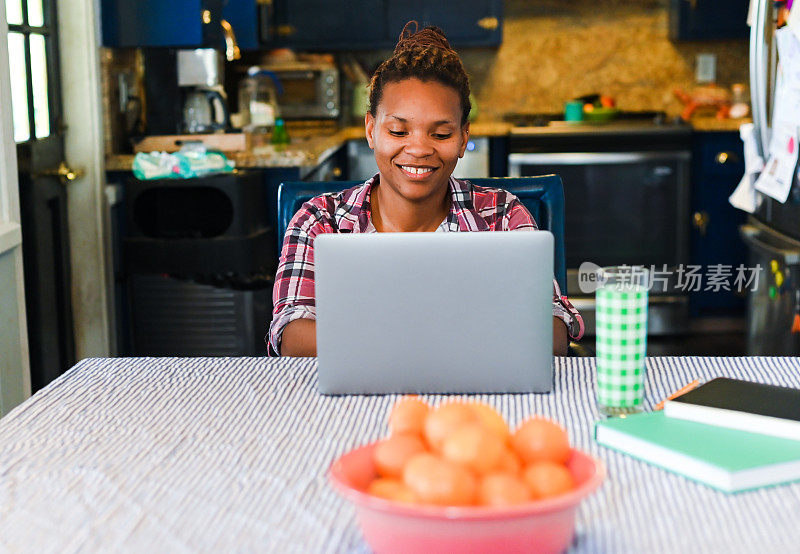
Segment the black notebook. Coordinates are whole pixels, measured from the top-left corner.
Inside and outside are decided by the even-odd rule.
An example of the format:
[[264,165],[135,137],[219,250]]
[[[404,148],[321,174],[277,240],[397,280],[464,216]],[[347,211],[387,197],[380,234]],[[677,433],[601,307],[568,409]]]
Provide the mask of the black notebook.
[[712,425],[800,440],[800,389],[758,383],[728,378],[716,378],[677,398],[665,402],[664,413],[669,417],[689,420]]

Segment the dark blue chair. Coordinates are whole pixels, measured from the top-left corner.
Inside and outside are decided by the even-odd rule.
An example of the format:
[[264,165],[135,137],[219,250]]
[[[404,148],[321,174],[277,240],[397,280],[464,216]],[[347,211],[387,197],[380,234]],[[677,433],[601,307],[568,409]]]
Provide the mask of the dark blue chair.
[[[549,230],[555,238],[554,267],[555,277],[563,294],[567,295],[564,238],[564,197],[562,181],[558,175],[542,175],[544,176],[505,178],[476,178],[468,180],[479,186],[502,188],[517,196],[530,212],[541,229]],[[286,230],[291,219],[303,203],[318,195],[329,192],[337,192],[361,184],[361,181],[336,181],[334,182],[284,182],[279,185],[277,198],[278,206],[278,252],[281,248]]]

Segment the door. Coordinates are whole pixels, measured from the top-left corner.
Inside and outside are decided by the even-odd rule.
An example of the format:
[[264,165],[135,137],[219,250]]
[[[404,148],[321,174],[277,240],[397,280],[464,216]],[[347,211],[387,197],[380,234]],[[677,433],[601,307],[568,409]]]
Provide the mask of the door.
[[[30,376],[28,360],[22,261],[22,236],[20,222],[16,152],[11,117],[0,117],[0,417],[30,395]],[[8,36],[4,3],[0,0],[0,114],[11,114],[11,90],[9,74]]]
[[75,363],[71,294],[69,239],[67,217],[67,187],[78,175],[64,163],[64,144],[58,71],[55,0],[5,0],[8,23],[8,48],[14,133],[17,150],[20,210],[22,233],[31,382],[34,393]]

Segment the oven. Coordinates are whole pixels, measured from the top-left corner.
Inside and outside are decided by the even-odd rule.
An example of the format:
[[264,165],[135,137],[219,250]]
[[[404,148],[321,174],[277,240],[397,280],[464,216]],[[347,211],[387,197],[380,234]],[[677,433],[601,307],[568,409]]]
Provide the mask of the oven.
[[594,334],[594,295],[581,290],[578,279],[581,263],[590,262],[600,266],[617,265],[642,265],[662,271],[651,290],[648,329],[649,335],[677,334],[686,330],[688,322],[688,294],[679,289],[676,269],[689,261],[690,131],[685,125],[653,122],[648,119],[601,125],[560,125],[552,123],[541,127],[518,127],[513,130],[509,142],[508,170],[511,177],[540,175],[554,173],[560,175],[564,184],[565,204],[565,250],[567,269],[567,288],[571,300],[583,314],[588,334]]

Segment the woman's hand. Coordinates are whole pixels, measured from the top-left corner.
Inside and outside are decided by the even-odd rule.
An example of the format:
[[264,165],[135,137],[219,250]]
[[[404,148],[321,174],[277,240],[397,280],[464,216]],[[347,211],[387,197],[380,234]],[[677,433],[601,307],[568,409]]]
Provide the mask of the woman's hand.
[[560,318],[553,316],[553,356],[566,356],[567,354],[569,342],[566,324]]
[[316,350],[316,324],[315,320],[309,319],[297,319],[287,324],[283,330],[280,351],[280,356],[305,357],[313,357],[317,355]]

